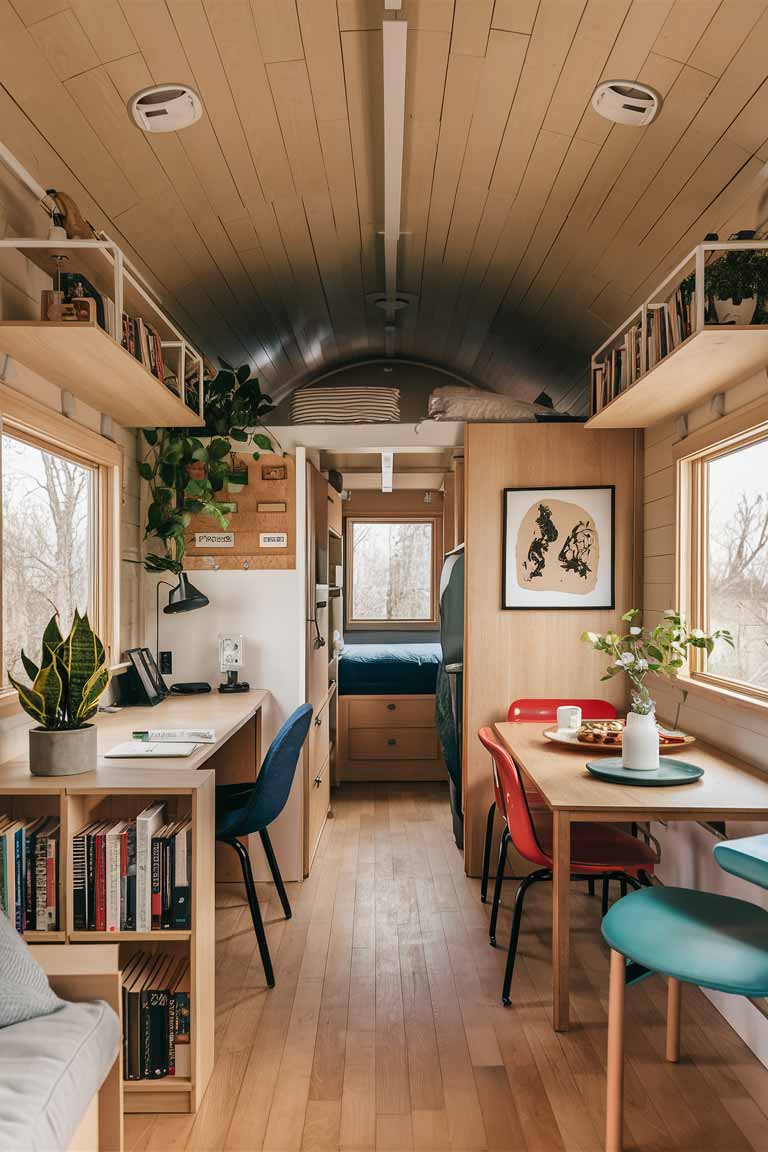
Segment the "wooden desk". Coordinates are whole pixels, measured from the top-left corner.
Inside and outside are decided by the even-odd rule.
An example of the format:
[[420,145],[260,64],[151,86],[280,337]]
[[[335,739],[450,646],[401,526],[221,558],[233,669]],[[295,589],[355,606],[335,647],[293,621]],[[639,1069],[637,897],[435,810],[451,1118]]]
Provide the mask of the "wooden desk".
[[[213,1068],[215,1010],[215,890],[214,886],[215,792],[216,783],[254,779],[260,767],[260,710],[268,693],[254,691],[230,696],[213,693],[204,697],[172,697],[154,708],[127,708],[118,713],[104,713],[97,718],[99,757],[96,771],[73,776],[39,777],[30,775],[27,755],[0,765],[0,811],[20,816],[57,815],[60,823],[59,890],[59,931],[26,933],[26,940],[43,945],[118,944],[121,969],[133,951],[160,949],[190,956],[191,1076],[125,1082],[125,1110],[132,1112],[194,1112],[202,1098]],[[115,932],[74,931],[72,906],[73,838],[91,819],[131,819],[155,799],[164,801],[171,819],[189,815],[192,822],[192,917],[190,929]],[[217,742],[200,746],[190,758],[104,759],[103,754],[115,745],[131,738],[131,731],[156,727],[176,728],[214,727]],[[230,860],[224,856],[223,879],[229,879]],[[229,849],[238,879],[240,875],[236,855]]]
[[493,727],[513,758],[542,794],[553,815],[553,916],[552,923],[553,1021],[555,1030],[565,1031],[569,1028],[570,888],[571,823],[578,821],[624,822],[658,820],[684,821],[736,820],[758,820],[768,818],[768,775],[704,742],[685,748],[680,757],[705,769],[704,777],[692,784],[678,787],[632,787],[607,783],[589,775],[584,764],[590,757],[587,749],[569,749],[544,739],[542,724],[498,723]]

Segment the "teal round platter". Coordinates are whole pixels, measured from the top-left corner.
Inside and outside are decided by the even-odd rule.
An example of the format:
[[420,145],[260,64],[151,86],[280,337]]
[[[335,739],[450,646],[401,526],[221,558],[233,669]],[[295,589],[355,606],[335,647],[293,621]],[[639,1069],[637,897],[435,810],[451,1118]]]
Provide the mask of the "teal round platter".
[[654,787],[663,786],[678,786],[692,783],[700,778],[704,773],[704,769],[676,759],[661,756],[659,769],[651,771],[640,771],[627,769],[622,766],[621,759],[616,756],[595,762],[588,762],[586,767],[593,776],[609,782],[625,785]]

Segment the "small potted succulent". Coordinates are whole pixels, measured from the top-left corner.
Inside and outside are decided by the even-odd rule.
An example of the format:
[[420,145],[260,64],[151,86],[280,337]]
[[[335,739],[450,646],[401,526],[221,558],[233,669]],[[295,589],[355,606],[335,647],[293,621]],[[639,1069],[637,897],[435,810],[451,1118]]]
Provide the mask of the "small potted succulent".
[[637,770],[656,770],[659,766],[659,742],[654,703],[645,682],[646,677],[653,673],[673,681],[685,665],[687,650],[691,647],[705,650],[710,656],[717,641],[721,640],[733,647],[731,632],[721,629],[708,635],[699,629],[689,630],[679,613],[671,609],[665,611],[662,622],[651,630],[634,623],[641,611],[633,608],[620,618],[628,626],[625,634],[584,632],[580,638],[610,659],[603,681],[621,674],[627,675],[631,686],[631,705],[622,742],[622,763],[625,768]]
[[86,614],[81,616],[76,609],[68,636],[62,637],[58,623],[58,614],[54,614],[45,629],[42,639],[42,658],[39,666],[22,651],[21,659],[32,685],[24,685],[9,675],[10,682],[18,693],[20,705],[38,724],[29,731],[29,757],[31,774],[43,776],[73,775],[94,770],[97,764],[97,730],[90,722],[97,712],[100,699],[109,684],[110,676],[106,662],[104,646],[91,627]]

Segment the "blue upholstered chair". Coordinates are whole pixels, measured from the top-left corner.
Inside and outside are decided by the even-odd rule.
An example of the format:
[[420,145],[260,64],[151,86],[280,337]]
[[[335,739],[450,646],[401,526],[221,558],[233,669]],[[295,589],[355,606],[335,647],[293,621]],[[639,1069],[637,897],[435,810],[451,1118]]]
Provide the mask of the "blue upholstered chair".
[[[768,912],[755,904],[727,896],[673,887],[654,887],[632,892],[609,910],[602,923],[603,935],[611,949],[608,1038],[606,1152],[621,1152],[623,1128],[623,1027],[625,986],[656,972],[668,977],[666,1060],[679,1060],[681,983],[688,983],[746,997],[768,996]],[[717,862],[725,871],[768,889],[768,834],[718,843],[713,851]]]
[[291,909],[267,829],[283,809],[289,795],[300,753],[309,730],[312,716],[312,706],[305,704],[296,709],[283,725],[271,744],[255,782],[216,786],[216,839],[233,847],[239,858],[255,933],[268,986],[274,988],[275,980],[254,883],[248,850],[239,838],[259,832],[261,840],[286,919],[291,917]]

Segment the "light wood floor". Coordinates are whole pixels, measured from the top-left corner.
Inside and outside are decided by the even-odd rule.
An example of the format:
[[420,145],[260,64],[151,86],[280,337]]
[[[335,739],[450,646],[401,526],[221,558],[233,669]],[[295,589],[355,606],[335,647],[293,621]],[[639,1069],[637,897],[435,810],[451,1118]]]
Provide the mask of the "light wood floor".
[[[447,790],[439,784],[409,785],[346,785],[334,798],[336,818],[329,822],[312,875],[303,886],[292,885],[293,920],[284,922],[271,886],[261,887],[277,979],[276,990],[266,991],[246,907],[237,893],[221,891],[217,916],[217,1062],[209,1089],[197,1116],[127,1117],[127,1148],[163,1150],[405,1149],[597,1152],[602,1148],[608,959],[599,934],[599,900],[574,894],[573,1030],[556,1035],[550,1026],[549,890],[544,884],[531,890],[509,1010],[499,1004],[504,952],[487,946],[487,907],[479,904],[479,882],[467,879],[450,833]],[[697,990],[684,990],[683,1062],[677,1067],[664,1064],[664,987],[657,976],[628,990],[627,1148],[657,1152],[684,1149],[694,1152],[764,1152],[768,1147],[768,1074]],[[508,910],[501,923],[500,940],[509,928]]]

